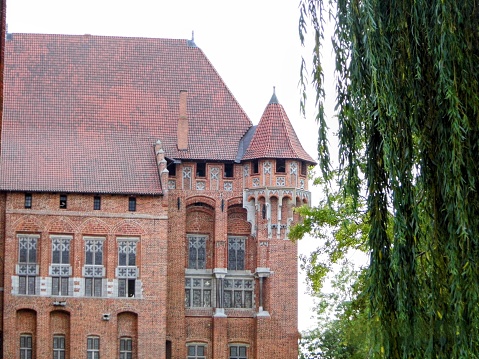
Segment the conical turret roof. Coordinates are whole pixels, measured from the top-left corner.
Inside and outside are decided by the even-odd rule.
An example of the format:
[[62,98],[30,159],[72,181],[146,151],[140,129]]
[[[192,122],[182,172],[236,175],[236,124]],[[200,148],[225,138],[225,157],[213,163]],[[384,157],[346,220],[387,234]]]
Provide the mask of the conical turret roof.
[[271,99],[267,106],[245,153],[242,160],[247,160],[265,158],[274,158],[297,159],[305,161],[312,164],[316,164],[312,157],[304,150],[290,122],[283,107],[279,102],[274,91]]

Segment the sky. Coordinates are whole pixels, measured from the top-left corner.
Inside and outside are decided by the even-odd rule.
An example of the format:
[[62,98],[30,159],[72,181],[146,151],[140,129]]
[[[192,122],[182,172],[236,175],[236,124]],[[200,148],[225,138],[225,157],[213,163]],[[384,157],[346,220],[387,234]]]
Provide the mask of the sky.
[[[305,150],[316,160],[317,125],[314,119],[314,91],[309,91],[306,118],[300,114],[300,91],[299,87],[301,56],[310,57],[312,47],[302,48],[298,32],[299,0],[245,0],[239,1],[217,0],[131,0],[7,0],[7,24],[9,33],[85,34],[136,37],[191,39],[194,31],[194,41],[203,51],[254,124],[258,123],[275,87],[277,98],[284,108]],[[315,327],[312,319],[312,299],[305,294],[304,275],[300,273],[299,300],[299,330]],[[309,253],[316,244],[313,239],[303,239],[299,244],[299,253]],[[332,61],[325,61],[325,83],[332,85]],[[332,92],[327,89],[327,101],[326,112],[332,120],[332,103],[328,98]],[[313,204],[319,200],[320,194],[317,189],[312,187]],[[327,46],[323,53],[329,56],[331,51]]]

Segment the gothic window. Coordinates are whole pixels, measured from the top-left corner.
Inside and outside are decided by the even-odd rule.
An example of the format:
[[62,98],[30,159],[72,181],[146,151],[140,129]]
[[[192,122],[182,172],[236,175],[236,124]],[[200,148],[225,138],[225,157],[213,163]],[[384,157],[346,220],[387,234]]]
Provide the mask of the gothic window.
[[132,359],[133,357],[133,347],[132,338],[125,337],[121,337],[123,338],[120,338],[119,359]]
[[32,208],[32,194],[30,193],[26,193],[25,196],[24,204],[24,208],[28,209]]
[[185,277],[185,307],[190,308],[212,307],[212,278]]
[[244,237],[228,237],[228,270],[245,270],[245,243],[246,241]]
[[27,294],[31,295],[35,294],[35,285],[37,273],[37,242],[38,236],[26,235],[19,235],[19,254],[17,275],[19,275],[19,294]]
[[247,279],[226,278],[224,281],[224,308],[253,308],[253,292],[254,288],[253,279]]
[[188,235],[188,247],[189,245],[188,254],[188,268],[193,269],[206,269],[206,244],[207,236],[203,235]]
[[85,286],[85,296],[94,296],[98,297],[102,296],[102,278],[104,277],[103,254],[103,248],[104,238],[90,238],[85,240],[85,264],[84,268]]
[[87,338],[87,359],[99,359],[100,357],[100,338],[95,336],[91,336]]
[[286,160],[284,159],[276,159],[276,172],[279,173],[285,173],[286,171]]
[[28,334],[22,334],[20,337],[20,359],[32,359],[33,357],[33,344],[32,335]]
[[187,349],[188,352],[187,359],[206,359],[206,349],[204,344],[188,344]]
[[70,245],[71,237],[56,237],[52,237],[52,260],[50,269],[52,278],[52,295],[57,295],[64,296],[69,295],[69,278],[71,273],[70,260]]
[[61,335],[57,335],[53,336],[53,359],[65,359],[66,348],[65,345],[65,336]]
[[122,239],[118,241],[118,265],[117,269],[118,285],[118,297],[135,297],[136,282],[138,271],[136,264],[137,239]]
[[247,346],[243,345],[230,345],[230,348],[229,359],[247,359]]

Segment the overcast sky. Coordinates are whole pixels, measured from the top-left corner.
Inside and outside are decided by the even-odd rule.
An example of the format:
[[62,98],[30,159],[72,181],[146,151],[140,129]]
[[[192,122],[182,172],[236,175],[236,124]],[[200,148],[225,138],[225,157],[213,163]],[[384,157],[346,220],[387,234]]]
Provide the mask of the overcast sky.
[[[299,109],[300,93],[298,88],[301,55],[307,56],[311,53],[310,48],[305,49],[301,47],[298,34],[299,0],[245,0],[239,1],[217,0],[134,0],[7,0],[7,24],[9,33],[45,33],[111,35],[117,36],[191,39],[193,30],[195,43],[201,48],[254,124],[258,123],[276,85],[277,98],[283,106],[303,146],[310,155],[316,160],[317,126],[314,120],[314,92],[309,93],[309,104],[307,118],[302,118]],[[300,301],[299,328],[304,329],[314,324],[310,319],[310,299],[304,295],[304,285],[300,285]],[[306,254],[313,244],[309,241],[300,242],[299,251]],[[314,202],[319,196],[316,189],[312,189]],[[328,75],[332,73],[333,68],[325,68]]]

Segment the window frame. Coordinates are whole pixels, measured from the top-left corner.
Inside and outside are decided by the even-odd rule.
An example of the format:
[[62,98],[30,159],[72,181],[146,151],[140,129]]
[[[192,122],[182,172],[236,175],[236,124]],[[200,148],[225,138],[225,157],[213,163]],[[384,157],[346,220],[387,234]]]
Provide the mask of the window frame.
[[31,209],[32,207],[32,193],[25,193],[24,204],[24,208],[27,209]]
[[[71,250],[72,248],[71,243],[74,238],[70,235],[50,235],[51,243],[51,252],[50,273],[52,282],[51,291],[51,295],[58,296],[70,296],[70,291],[69,285],[71,274],[71,261],[72,255]],[[60,246],[60,250],[58,256],[58,261],[55,257],[55,251],[57,246]],[[66,250],[61,250],[63,246],[67,247]]]
[[[33,357],[33,335],[29,333],[23,333],[21,334],[20,335],[20,339],[19,346],[20,354],[19,358],[22,359],[32,359]],[[24,339],[29,339],[29,344],[28,342],[26,346]]]
[[[124,298],[132,298],[136,296],[136,282],[138,278],[138,265],[137,267],[138,259],[138,244],[141,239],[134,237],[117,237],[117,266],[116,270],[117,284],[117,296]],[[126,245],[125,250],[127,252],[122,254],[122,245]],[[134,257],[129,255],[133,253]],[[121,256],[125,254],[124,259]]]
[[[214,304],[215,292],[214,294],[215,287],[213,281],[213,277],[210,275],[198,276],[186,274],[185,279],[185,308],[191,309],[206,308],[212,308]],[[199,294],[200,305],[194,305],[195,297]]]
[[[208,235],[200,234],[187,234],[187,238],[188,248],[187,252],[188,256],[188,260],[187,269],[206,269],[207,263],[207,253]],[[192,243],[194,239],[196,243]],[[202,239],[204,243],[200,243]]]
[[[248,348],[249,346],[245,344],[230,344],[229,347],[229,354],[228,358],[231,359],[247,359],[248,357]],[[232,349],[237,349],[237,353],[233,354],[232,352]],[[242,349],[244,349],[244,354],[242,353]]]
[[255,175],[258,174],[259,174],[259,160],[252,160],[251,165],[251,174]]
[[[53,335],[53,359],[65,359],[66,355],[66,340],[65,335],[61,334],[57,334]],[[59,341],[60,345],[57,345]]]
[[62,209],[67,209],[68,200],[68,196],[65,194],[60,194],[59,201],[59,208]]
[[[250,310],[255,308],[254,296],[255,284],[254,278],[251,276],[246,277],[244,276],[226,276],[223,281],[223,304],[225,309],[248,309]],[[239,299],[240,305],[237,304]],[[240,287],[238,284],[241,282]]]
[[101,196],[97,195],[93,197],[93,210],[101,210]]
[[[36,278],[38,275],[38,241],[40,237],[39,235],[25,234],[17,234],[18,242],[17,275],[18,273],[18,294],[27,295],[36,295]],[[32,244],[34,248],[34,255],[31,254],[31,248]],[[26,249],[25,256],[22,256],[22,249]],[[21,257],[25,257],[24,261]],[[21,243],[24,241],[28,243]]]
[[285,174],[286,172],[286,159],[282,158],[277,158],[275,162],[275,167],[276,173]]
[[[87,359],[100,359],[100,337],[98,336],[88,336],[87,339]],[[95,346],[96,343],[96,348]]]
[[128,210],[131,212],[136,212],[137,208],[137,201],[136,197],[129,197],[128,200]]
[[223,175],[224,173],[224,178],[233,178],[234,176],[234,163],[225,163],[224,166],[224,170]]
[[[231,235],[227,237],[228,241],[228,245],[227,256],[228,254],[227,264],[228,270],[245,270],[246,266],[246,236],[235,236]],[[238,243],[233,247],[237,248],[231,248],[233,245],[232,241],[240,242],[238,247]],[[234,263],[231,258],[234,253]],[[240,256],[242,251],[242,257]]]
[[206,176],[206,163],[202,162],[197,162],[196,165],[196,177],[203,178],[207,177]]
[[[207,357],[207,345],[204,343],[187,343],[187,359],[206,359]],[[202,353],[198,353],[198,352],[199,347],[200,348],[202,349]],[[191,353],[190,348],[193,348],[194,352],[195,353]]]
[[[119,359],[132,359],[133,357],[134,350],[133,343],[133,338],[131,337],[120,337],[119,344]],[[126,345],[126,349],[124,344],[128,344],[130,345]]]
[[[83,269],[84,285],[84,295],[88,297],[103,297],[103,279],[105,274],[104,259],[104,244],[107,238],[103,237],[84,237],[84,265]],[[100,253],[101,257],[98,257],[98,253]]]

